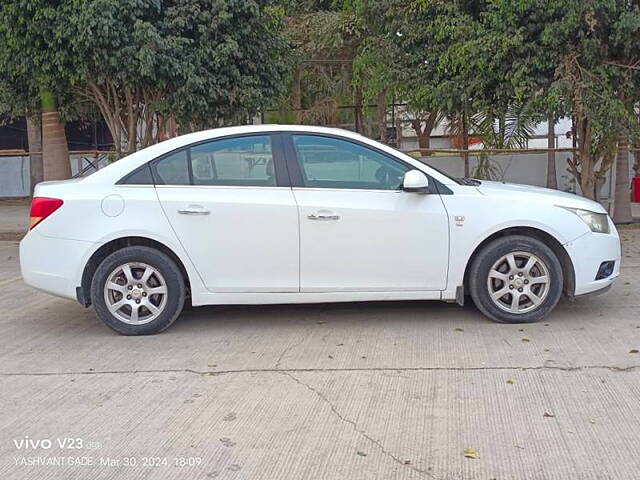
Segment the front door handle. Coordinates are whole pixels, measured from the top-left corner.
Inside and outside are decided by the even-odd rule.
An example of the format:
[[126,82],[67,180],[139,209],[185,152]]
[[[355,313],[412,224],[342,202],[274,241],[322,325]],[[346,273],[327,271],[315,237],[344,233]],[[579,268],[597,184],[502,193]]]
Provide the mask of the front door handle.
[[180,214],[187,215],[209,215],[210,211],[204,208],[203,206],[199,205],[190,205],[187,207],[182,209],[178,209],[178,213]]
[[307,218],[311,220],[318,220],[325,221],[334,220],[338,220],[341,218],[340,215],[335,214],[331,212],[320,211],[320,212],[313,213],[308,215]]

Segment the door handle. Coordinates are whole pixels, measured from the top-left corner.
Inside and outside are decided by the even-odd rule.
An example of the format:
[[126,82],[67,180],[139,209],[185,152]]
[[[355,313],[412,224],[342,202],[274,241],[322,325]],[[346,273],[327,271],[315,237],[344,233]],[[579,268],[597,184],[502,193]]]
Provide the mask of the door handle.
[[199,205],[190,205],[186,208],[181,209],[177,209],[179,214],[188,215],[209,215],[210,211]]
[[330,212],[326,213],[322,212],[316,212],[318,213],[313,213],[308,215],[307,218],[311,220],[329,221],[330,220],[338,220],[341,218],[340,215],[335,214]]

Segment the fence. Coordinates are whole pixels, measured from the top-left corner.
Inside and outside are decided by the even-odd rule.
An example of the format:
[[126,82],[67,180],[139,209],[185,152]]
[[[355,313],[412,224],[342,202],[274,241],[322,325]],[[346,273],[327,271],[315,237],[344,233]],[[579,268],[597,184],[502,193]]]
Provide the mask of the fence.
[[[31,184],[30,177],[30,153],[22,150],[5,150],[0,152],[0,198],[17,198],[29,196]],[[107,165],[113,152],[90,150],[85,151],[72,151],[70,155],[70,165],[73,176],[78,176],[87,175]],[[37,154],[40,152],[33,152]]]
[[[541,186],[546,186],[547,171],[547,153],[550,149],[537,148],[521,150],[468,150],[471,176],[482,176],[493,180]],[[30,177],[29,152],[21,151],[0,151],[0,198],[25,197],[30,195]],[[442,149],[410,149],[403,151],[436,168],[451,176],[458,177],[464,176],[464,163],[461,157],[462,150]],[[109,163],[113,152],[97,151],[74,151],[70,159],[73,176],[87,175]],[[567,160],[572,156],[573,149],[569,148],[552,149],[556,154],[556,177],[559,190],[580,193],[573,176],[569,173]],[[613,184],[611,180],[615,174],[615,168],[607,173],[601,192],[601,197],[605,204],[613,195]],[[486,154],[486,160],[479,168],[481,154]]]

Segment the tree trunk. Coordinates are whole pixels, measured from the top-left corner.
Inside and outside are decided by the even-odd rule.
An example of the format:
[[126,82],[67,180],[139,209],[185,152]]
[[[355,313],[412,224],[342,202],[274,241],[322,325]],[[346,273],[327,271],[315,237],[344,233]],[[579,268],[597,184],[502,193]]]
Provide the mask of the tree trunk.
[[377,109],[378,131],[380,142],[385,143],[387,142],[387,134],[386,113],[386,109],[387,105],[386,100],[386,93],[387,92],[383,91],[378,94],[377,99]]
[[426,129],[425,131],[418,135],[417,134],[419,148],[422,149],[430,149],[430,132],[426,132]]
[[42,133],[40,121],[37,119],[27,117],[26,121],[27,123],[28,146],[30,154],[30,191],[32,197],[36,184],[44,180],[42,148]]
[[354,119],[355,129],[356,133],[364,134],[364,125],[363,118],[364,120],[363,111],[363,105],[362,107],[363,99],[363,94],[361,89],[359,86],[355,86],[353,94],[354,106]]
[[598,191],[594,168],[594,161],[591,147],[592,137],[592,130],[590,120],[586,118],[576,117],[577,162],[574,173],[582,191],[582,195],[590,199],[598,201]]
[[[438,112],[434,111],[429,113],[424,120],[424,130],[422,127],[422,118],[418,117],[411,120],[411,125],[415,132],[418,142],[419,149],[430,149],[430,137],[433,130],[435,128],[438,117]],[[430,153],[425,153],[421,152],[421,155],[430,155]]]
[[613,221],[616,223],[631,223],[632,221],[630,198],[629,158],[629,141],[625,138],[619,140],[618,144],[616,160],[615,190],[614,205],[614,210]]
[[42,142],[43,164],[43,174],[44,180],[61,180],[71,178],[71,172],[68,146],[64,126],[60,119],[55,98],[49,91],[43,90],[40,95],[42,110]]
[[[546,184],[547,188],[556,189],[558,188],[557,181],[555,151],[549,150],[547,158],[547,177]],[[549,149],[555,149],[555,116],[550,116],[548,120],[548,133],[547,140]]]
[[[423,131],[422,126],[422,122],[421,118],[414,118],[410,120],[412,129],[415,131],[419,149],[426,149],[430,148],[430,132],[425,128]],[[424,151],[419,153],[421,156],[425,155]]]
[[300,123],[302,118],[302,67],[298,66],[294,71],[293,77],[291,99],[296,123]]
[[462,112],[462,148],[463,152],[462,154],[462,158],[464,162],[464,177],[470,177],[470,166],[468,148],[469,150],[469,132],[468,127],[467,116],[466,112]]

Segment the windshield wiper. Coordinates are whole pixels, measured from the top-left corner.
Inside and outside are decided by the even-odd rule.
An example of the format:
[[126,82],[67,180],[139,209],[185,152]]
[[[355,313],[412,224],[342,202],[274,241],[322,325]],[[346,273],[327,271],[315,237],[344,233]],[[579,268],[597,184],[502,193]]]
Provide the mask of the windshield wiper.
[[461,177],[456,179],[457,180],[463,185],[472,186],[477,186],[481,185],[481,181],[472,178],[466,177]]

